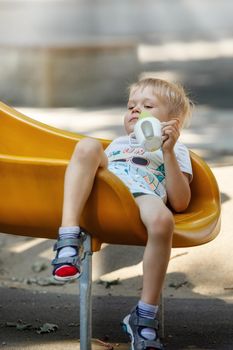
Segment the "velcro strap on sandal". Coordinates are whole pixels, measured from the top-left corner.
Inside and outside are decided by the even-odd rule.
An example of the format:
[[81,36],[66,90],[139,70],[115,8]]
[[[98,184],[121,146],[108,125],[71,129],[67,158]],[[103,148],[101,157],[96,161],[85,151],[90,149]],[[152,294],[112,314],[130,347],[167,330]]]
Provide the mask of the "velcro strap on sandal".
[[55,251],[62,248],[69,246],[80,247],[82,245],[83,241],[83,237],[81,236],[82,237],[75,238],[59,239],[54,245],[53,250]]
[[75,256],[71,257],[67,257],[57,258],[53,259],[51,264],[53,265],[64,264],[69,264],[75,266],[80,264],[80,260],[78,256]]
[[136,326],[141,327],[154,328],[152,329],[158,330],[159,324],[158,320],[156,319],[152,319],[140,317],[138,317],[140,316],[136,317],[134,321],[133,321]]
[[142,349],[147,349],[151,348],[157,350],[163,350],[163,347],[161,343],[159,342],[161,341],[155,340],[146,340],[142,341],[142,347],[143,345]]

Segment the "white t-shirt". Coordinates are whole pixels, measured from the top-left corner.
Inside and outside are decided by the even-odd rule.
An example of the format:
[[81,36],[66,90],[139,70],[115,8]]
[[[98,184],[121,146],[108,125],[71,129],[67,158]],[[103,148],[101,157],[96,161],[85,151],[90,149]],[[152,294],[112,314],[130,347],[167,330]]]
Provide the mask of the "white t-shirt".
[[[153,152],[149,152],[140,147],[132,147],[129,143],[129,135],[119,137],[112,142],[105,150],[107,156],[109,160],[109,170],[111,171],[121,178],[129,188],[132,193],[139,192],[151,194],[151,191],[165,199],[166,196],[165,173],[163,157],[163,153],[161,149],[157,150]],[[190,157],[187,147],[180,142],[178,140],[174,147],[175,155],[181,171],[190,174],[192,178],[192,169]],[[127,179],[131,174],[131,180]],[[137,187],[136,183],[141,183]],[[139,180],[143,178],[143,182]]]

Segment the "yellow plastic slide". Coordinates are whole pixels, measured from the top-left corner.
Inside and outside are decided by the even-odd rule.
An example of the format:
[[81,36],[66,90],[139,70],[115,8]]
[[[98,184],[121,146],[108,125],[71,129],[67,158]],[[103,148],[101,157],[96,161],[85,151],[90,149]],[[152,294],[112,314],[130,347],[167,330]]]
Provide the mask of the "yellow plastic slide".
[[[51,127],[27,117],[10,107],[0,102],[0,232],[37,237],[43,237],[53,239],[57,237],[57,231],[61,221],[63,192],[63,183],[65,170],[75,145],[83,136]],[[92,235],[92,247],[93,251],[99,250],[102,243],[145,245],[146,239],[146,231],[139,217],[139,211],[131,194],[122,182],[108,170],[99,170],[94,185],[93,190],[84,210],[81,225]],[[218,187],[215,179],[208,165],[195,154],[191,153],[194,176],[191,186],[192,194],[192,200],[187,210],[180,214],[174,214],[175,220],[175,229],[173,243],[173,247],[180,247],[200,245],[213,239],[219,233],[220,225],[220,200]],[[101,139],[105,148],[110,141]]]

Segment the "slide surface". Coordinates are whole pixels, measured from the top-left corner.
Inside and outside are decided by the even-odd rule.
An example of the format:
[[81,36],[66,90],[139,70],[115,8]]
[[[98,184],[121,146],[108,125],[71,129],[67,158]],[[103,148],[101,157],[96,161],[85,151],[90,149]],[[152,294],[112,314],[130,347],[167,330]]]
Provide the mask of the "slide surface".
[[[75,144],[84,136],[58,129],[36,121],[20,113],[14,109],[0,102],[0,207],[0,232],[37,237],[43,237],[53,239],[57,237],[57,230],[61,223],[64,174]],[[138,209],[132,196],[128,190],[119,179],[107,170],[99,170],[94,185],[93,190],[83,212],[81,225],[92,235],[93,250],[97,251],[102,243],[137,245],[146,245],[146,231],[140,219]],[[175,224],[173,247],[182,247],[200,245],[208,242],[215,238],[220,229],[220,201],[219,190],[214,176],[207,164],[195,154],[191,152],[194,177],[191,185],[192,195],[192,200],[187,210],[180,214],[174,214]],[[106,140],[100,140],[105,148],[110,141]]]

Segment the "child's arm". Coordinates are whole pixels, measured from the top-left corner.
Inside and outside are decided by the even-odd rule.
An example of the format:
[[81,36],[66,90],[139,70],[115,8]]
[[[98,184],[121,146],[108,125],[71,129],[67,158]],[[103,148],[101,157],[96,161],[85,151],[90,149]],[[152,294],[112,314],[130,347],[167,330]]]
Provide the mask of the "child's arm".
[[179,119],[174,119],[166,123],[166,124],[163,128],[163,145],[162,145],[164,160],[165,171],[166,185],[166,189],[169,202],[173,209],[178,212],[184,211],[187,207],[189,203],[191,197],[191,193],[189,183],[189,176],[181,171],[174,152],[174,146],[180,135],[179,128]]

